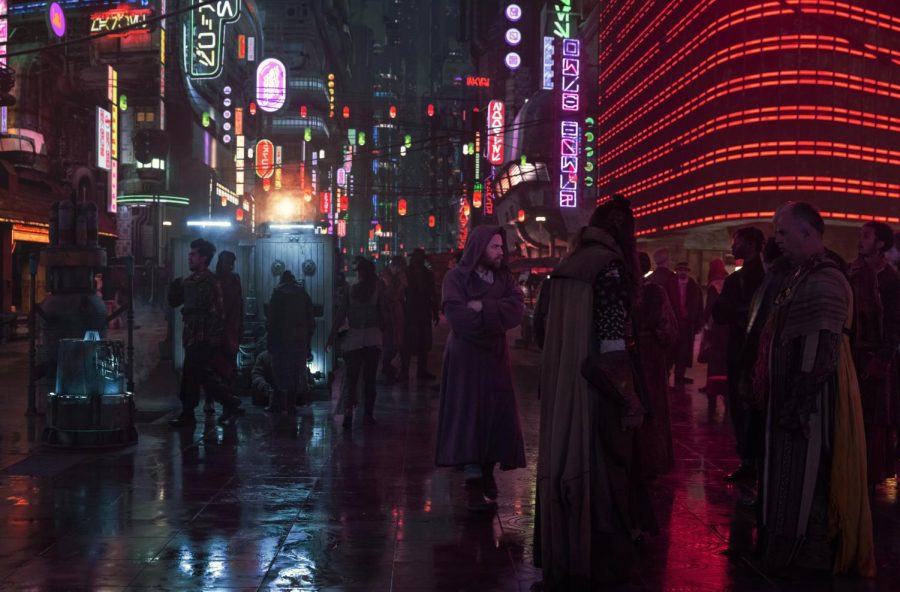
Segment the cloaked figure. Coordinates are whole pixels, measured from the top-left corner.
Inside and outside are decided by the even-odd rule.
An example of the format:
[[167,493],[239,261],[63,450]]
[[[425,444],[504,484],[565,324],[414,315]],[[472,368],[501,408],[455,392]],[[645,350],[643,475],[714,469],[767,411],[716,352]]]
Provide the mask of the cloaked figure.
[[445,350],[440,395],[436,458],[437,466],[463,466],[466,484],[468,510],[476,512],[490,510],[494,505],[485,499],[494,500],[499,495],[493,473],[496,465],[505,470],[526,467],[524,441],[512,379],[506,333],[520,324],[524,311],[524,298],[515,279],[505,263],[506,249],[504,230],[496,226],[481,226],[473,229],[468,238],[462,258],[458,265],[446,274],[443,284],[443,312],[451,328]]
[[678,320],[678,335],[673,353],[674,359],[674,382],[677,387],[692,383],[693,380],[685,375],[686,369],[692,367],[693,363],[695,338],[703,326],[703,298],[701,288],[695,279],[689,275],[691,270],[687,262],[679,262],[676,266],[676,281],[677,299],[672,303]]
[[406,300],[406,333],[402,358],[401,379],[406,380],[409,374],[411,358],[415,357],[417,362],[416,376],[420,384],[436,377],[428,371],[428,355],[432,348],[433,342],[432,327],[437,325],[439,318],[440,301],[436,293],[434,272],[426,266],[426,259],[424,250],[416,248],[412,253],[407,274],[408,282]]
[[[235,378],[237,367],[237,356],[243,329],[243,300],[240,276],[234,272],[236,257],[232,251],[222,251],[218,256],[215,273],[222,291],[224,320],[222,343],[214,362],[217,369],[226,382],[230,382]],[[213,397],[206,392],[205,413],[214,413]]]
[[276,413],[284,411],[291,413],[296,412],[297,398],[305,395],[308,391],[307,361],[311,350],[311,343],[315,327],[314,309],[312,301],[302,284],[298,282],[291,271],[283,271],[279,284],[274,288],[268,307],[266,320],[267,334],[267,346],[270,353],[275,382],[275,387],[267,410]]
[[553,590],[595,590],[606,584],[624,581],[630,576],[635,557],[635,541],[645,533],[658,531],[640,469],[639,430],[646,412],[639,395],[634,353],[628,349],[635,325],[635,307],[640,285],[634,240],[634,220],[628,201],[618,196],[598,207],[587,226],[580,231],[574,251],[556,267],[543,291],[550,291],[545,322],[540,384],[541,404],[535,542],[536,563],[543,569],[544,581]]

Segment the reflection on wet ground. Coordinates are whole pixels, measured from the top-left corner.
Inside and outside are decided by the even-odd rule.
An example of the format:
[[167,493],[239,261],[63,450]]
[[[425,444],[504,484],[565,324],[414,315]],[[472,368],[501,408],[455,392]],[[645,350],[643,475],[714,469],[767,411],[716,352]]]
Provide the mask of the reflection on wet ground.
[[[358,427],[347,436],[329,415],[330,401],[318,401],[294,418],[273,418],[254,408],[234,428],[221,428],[211,418],[192,431],[173,431],[160,419],[140,425],[140,445],[126,450],[92,453],[39,450],[29,443],[20,390],[0,381],[4,413],[0,425],[0,510],[4,527],[0,535],[0,589],[115,590],[119,589],[188,590],[494,591],[531,590],[541,573],[530,565],[538,407],[535,390],[538,354],[515,349],[514,360],[531,468],[499,475],[500,503],[495,517],[472,517],[465,512],[461,473],[432,467],[438,393],[428,386],[380,387],[377,427]],[[710,411],[705,397],[689,391],[671,393],[678,468],[654,482],[651,489],[664,532],[646,542],[630,590],[714,591],[733,590],[893,590],[900,571],[900,520],[895,481],[877,491],[874,506],[880,573],[876,581],[840,579],[825,584],[768,580],[749,561],[753,515],[736,504],[743,493],[721,479],[736,464],[722,404]],[[3,361],[0,376],[10,372],[11,362]]]

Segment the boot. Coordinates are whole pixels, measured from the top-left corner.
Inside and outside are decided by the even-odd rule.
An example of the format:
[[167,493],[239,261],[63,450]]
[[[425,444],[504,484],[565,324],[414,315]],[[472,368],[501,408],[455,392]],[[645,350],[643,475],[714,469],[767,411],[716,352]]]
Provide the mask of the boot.
[[494,504],[485,499],[483,479],[467,479],[465,483],[465,487],[467,494],[466,508],[471,512],[479,513],[491,511],[494,507]]

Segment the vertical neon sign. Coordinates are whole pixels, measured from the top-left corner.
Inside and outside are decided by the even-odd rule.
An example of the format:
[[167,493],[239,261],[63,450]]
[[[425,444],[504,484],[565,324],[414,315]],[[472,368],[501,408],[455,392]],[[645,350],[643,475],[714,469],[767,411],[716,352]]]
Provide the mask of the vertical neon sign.
[[505,107],[503,102],[498,100],[493,100],[489,102],[488,111],[488,159],[491,164],[496,165],[502,165],[504,161],[503,129],[505,122]]
[[[6,44],[8,40],[8,0],[0,0],[0,66],[6,66],[7,62],[6,53],[7,55],[7,48]],[[8,133],[8,108],[4,105],[0,110],[0,133]]]
[[560,106],[564,118],[560,125],[560,162],[558,199],[560,207],[577,207],[578,202],[580,125],[577,119],[564,119],[578,113],[580,106],[579,92],[580,88],[580,39],[563,39],[562,44],[562,58],[560,64]]

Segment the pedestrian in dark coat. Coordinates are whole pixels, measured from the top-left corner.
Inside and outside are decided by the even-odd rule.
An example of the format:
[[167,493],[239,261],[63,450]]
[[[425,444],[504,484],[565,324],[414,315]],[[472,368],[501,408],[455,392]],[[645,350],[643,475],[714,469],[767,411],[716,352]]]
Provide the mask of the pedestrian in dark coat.
[[677,387],[694,382],[685,375],[686,368],[692,367],[693,360],[695,336],[702,328],[703,297],[700,286],[690,275],[690,268],[686,262],[681,262],[676,265],[677,288],[677,300],[673,303],[679,326],[678,336],[673,353],[675,364],[674,380]]
[[460,264],[446,274],[443,284],[443,312],[451,328],[445,351],[441,384],[436,457],[437,466],[464,466],[468,496],[467,507],[473,511],[484,511],[492,507],[484,498],[494,499],[498,496],[493,474],[495,463],[503,470],[525,467],[524,441],[512,382],[506,333],[520,324],[524,310],[524,299],[515,279],[505,264],[506,249],[504,231],[498,226],[481,226],[471,230]]
[[307,362],[311,349],[311,342],[315,326],[315,320],[312,301],[305,289],[289,270],[282,273],[280,282],[273,291],[268,308],[266,321],[268,350],[271,354],[275,380],[275,389],[267,411],[295,413],[298,395],[305,395],[308,389]]
[[411,357],[417,357],[417,377],[420,382],[434,379],[436,377],[428,371],[428,355],[433,345],[432,326],[439,322],[439,300],[436,293],[434,273],[426,266],[425,251],[417,248],[412,254],[407,275],[406,316],[406,334],[401,375],[402,380],[408,379]]
[[401,359],[406,350],[404,342],[406,330],[407,290],[407,265],[404,256],[396,255],[391,260],[389,267],[379,277],[380,287],[383,303],[387,316],[383,332],[382,377],[387,384],[393,384],[397,379],[404,380],[404,376],[398,373],[392,361],[400,354]]
[[[751,442],[759,442],[750,431],[758,431],[760,426],[753,416],[755,411],[750,408],[750,403],[743,394],[742,382],[756,363],[756,350],[744,353],[748,337],[748,326],[752,300],[763,282],[765,274],[760,255],[766,240],[761,230],[753,227],[737,229],[732,238],[732,253],[743,265],[725,280],[721,294],[710,308],[714,322],[728,327],[727,358],[728,392],[727,403],[736,441],[736,448],[741,464],[727,476],[726,480],[754,479],[757,469],[756,465],[760,452]],[[758,343],[759,331],[755,331],[753,339],[754,349]]]
[[[214,364],[224,380],[228,382],[232,381],[236,375],[237,365],[237,358],[243,327],[243,300],[240,276],[234,272],[236,256],[232,251],[222,251],[218,256],[215,273],[222,291],[224,310],[224,329],[222,341],[222,345],[217,354]],[[206,401],[204,409],[206,413],[214,413],[213,399],[210,394],[206,392]]]

